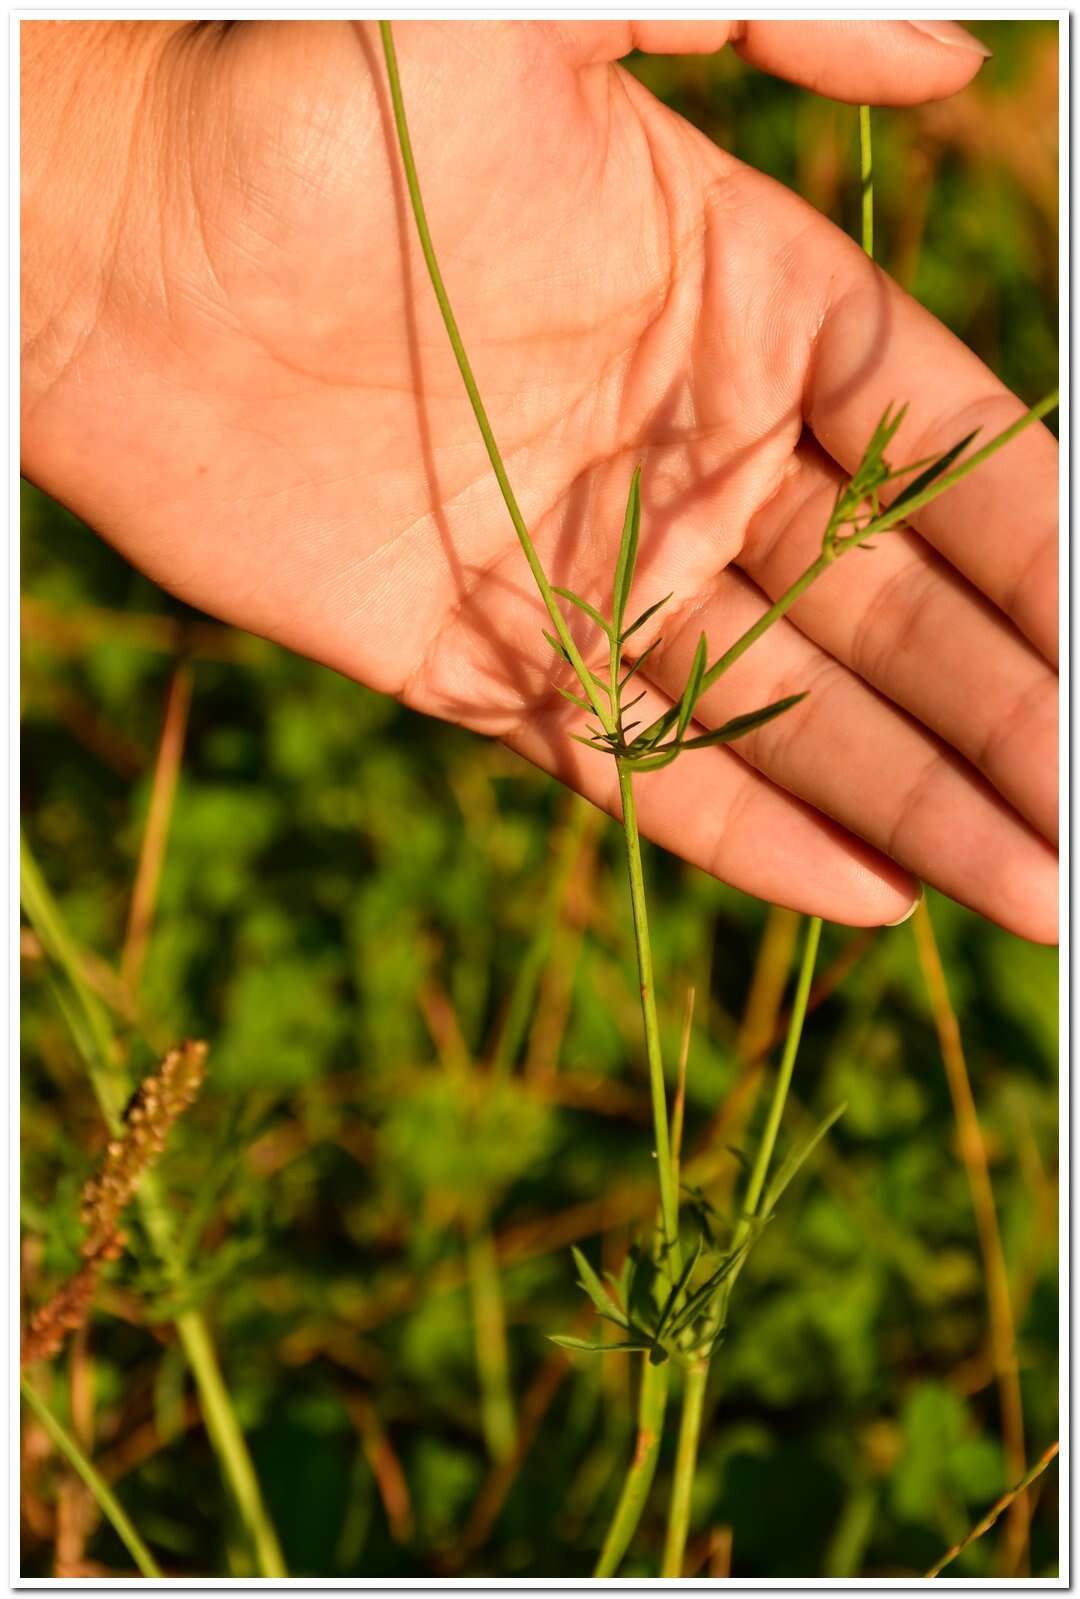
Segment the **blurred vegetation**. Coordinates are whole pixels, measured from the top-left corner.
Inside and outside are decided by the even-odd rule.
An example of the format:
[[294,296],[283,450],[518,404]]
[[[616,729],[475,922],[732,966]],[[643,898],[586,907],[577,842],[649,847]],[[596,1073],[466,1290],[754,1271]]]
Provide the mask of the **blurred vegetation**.
[[[123,1006],[118,974],[169,690],[183,757],[138,995],[143,1034],[117,1022],[133,1072],[185,1036],[209,1040],[207,1085],[168,1141],[161,1181],[293,1574],[324,1577],[578,1577],[588,1574],[626,1458],[632,1410],[628,1359],[565,1356],[545,1334],[588,1329],[567,1246],[615,1267],[653,1203],[648,1103],[626,890],[612,830],[503,749],[416,715],[274,647],[209,623],[153,588],[57,505],[27,486],[23,522],[24,823],[100,991]],[[819,970],[828,991],[809,1018],[787,1137],[843,1099],[849,1110],[805,1172],[744,1273],[710,1392],[692,1515],[691,1564],[737,1578],[920,1574],[1007,1485],[979,1242],[935,1032],[909,926],[869,935],[827,927]],[[979,23],[996,53],[974,87],[952,103],[875,115],[879,257],[1030,403],[1056,381],[1057,24]],[[932,914],[967,1052],[1008,1263],[1029,1461],[1058,1435],[1056,958],[931,895]],[[94,1458],[169,1574],[252,1573],[201,1419],[153,1254],[134,1217],[126,1256],[104,1273],[89,1326],[35,1380],[60,1415],[75,1418]],[[673,1057],[690,983],[698,994],[687,1090],[687,1146],[720,1216],[729,1215],[741,1144],[781,1013],[793,920],[651,850],[659,982]],[[79,1267],[78,1194],[107,1136],[33,936],[24,931],[23,1269],[27,1314]],[[760,75],[724,57],[632,61],[633,71],[712,136],[851,227],[858,207],[855,113]],[[27,1423],[23,1483],[24,1574],[129,1572],[128,1558]],[[1030,1571],[1056,1573],[1056,1472],[1034,1491]],[[626,1575],[654,1571],[671,1462],[667,1454]],[[978,1579],[999,1569],[1000,1525],[949,1572]],[[510,1442],[480,1396],[500,1398],[499,1310],[505,1315]],[[489,1068],[501,1035],[515,1067],[500,1079]]]

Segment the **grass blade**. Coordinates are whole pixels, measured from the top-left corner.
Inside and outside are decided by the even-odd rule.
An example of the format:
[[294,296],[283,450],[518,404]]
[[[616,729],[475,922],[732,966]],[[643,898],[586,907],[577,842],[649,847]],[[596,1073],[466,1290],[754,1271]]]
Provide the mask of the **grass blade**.
[[669,594],[657,601],[640,614],[636,620],[620,634],[619,641],[624,643],[643,626],[665,605],[672,599],[673,593]]
[[891,503],[890,510],[895,511],[919,494],[946,471],[975,438],[979,430],[975,429],[939,458],[902,490],[900,494]]
[[597,609],[581,596],[567,588],[555,586],[553,592],[579,608],[586,615],[610,638],[612,633],[611,626]]
[[127,1549],[140,1573],[150,1580],[162,1580],[164,1576],[121,1505],[104,1479],[83,1453],[50,1409],[24,1377],[21,1381],[22,1398],[46,1432],[54,1445],[81,1479]]
[[804,1141],[789,1153],[766,1190],[761,1214],[766,1217],[772,1212],[784,1192],[808,1158],[846,1109],[846,1103],[842,1103],[830,1112]]
[[612,1297],[582,1251],[576,1247],[572,1247],[572,1255],[579,1274],[578,1280],[579,1285],[589,1298],[598,1314],[625,1328],[631,1324],[621,1308]]
[[681,743],[685,731],[690,721],[701,690],[702,680],[706,670],[708,658],[708,649],[706,636],[703,632],[699,638],[684,691],[678,707],[675,737],[677,742]]
[[682,747],[687,750],[729,743],[752,732],[782,714],[807,697],[808,690],[779,700],[756,711],[733,718],[719,728],[685,742]]
[[560,1347],[570,1350],[592,1353],[627,1352],[650,1352],[653,1346],[649,1343],[635,1341],[607,1344],[599,1344],[567,1335],[548,1335],[549,1340]]
[[640,526],[640,484],[641,470],[639,466],[633,473],[628,496],[613,587],[613,606],[612,629],[617,638],[621,633],[626,606],[632,586],[638,553]]

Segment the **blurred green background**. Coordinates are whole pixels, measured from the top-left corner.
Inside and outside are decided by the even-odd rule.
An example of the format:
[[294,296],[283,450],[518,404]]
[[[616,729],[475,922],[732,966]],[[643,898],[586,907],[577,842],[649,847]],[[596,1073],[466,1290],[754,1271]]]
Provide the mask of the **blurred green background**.
[[[566,1357],[544,1335],[587,1330],[568,1245],[612,1266],[650,1215],[653,1167],[628,905],[613,831],[504,750],[410,712],[263,642],[207,623],[136,575],[62,508],[24,488],[23,786],[27,835],[105,994],[114,997],[167,698],[183,751],[139,1004],[154,1049],[193,1035],[210,1041],[208,1083],[170,1141],[161,1174],[293,1574],[319,1577],[587,1576],[627,1457],[635,1375],[626,1357]],[[693,1507],[690,1560],[703,1575],[761,1578],[920,1574],[1008,1486],[979,1243],[952,1108],[910,927],[868,935],[827,927],[819,970],[829,990],[809,1020],[789,1130],[847,1099],[848,1112],[792,1190],[741,1279],[712,1383]],[[996,53],[973,88],[951,103],[875,115],[878,257],[1031,403],[1057,381],[1057,24],[977,23]],[[932,895],[931,906],[984,1130],[1015,1315],[1028,1460],[1057,1437],[1057,958]],[[222,1488],[149,1248],[132,1218],[129,1253],[106,1274],[89,1326],[38,1381],[62,1415],[75,1391],[94,1456],[170,1575],[250,1574],[244,1543]],[[760,1110],[758,1059],[780,1021],[794,922],[653,850],[648,856],[664,1026],[675,1054],[689,983],[698,997],[688,1076],[687,1138],[720,1216],[730,1215],[740,1147]],[[24,932],[23,1286],[28,1313],[78,1267],[78,1193],[106,1136],[34,938]],[[856,113],[754,73],[729,53],[720,58],[633,60],[630,69],[713,137],[853,228],[858,210]],[[33,1426],[24,1433],[24,1574],[130,1571],[122,1546],[85,1505],[74,1523],[62,1474]],[[1030,1572],[1056,1573],[1056,1467],[1033,1496]],[[655,1572],[671,1465],[669,1450],[625,1574]],[[952,1574],[976,1579],[999,1570],[1000,1527],[962,1556]],[[515,1455],[507,1462],[497,1353],[504,1316]],[[119,1022],[133,1069],[150,1069],[152,1050]],[[501,1036],[516,1064],[503,1083],[489,1069]]]

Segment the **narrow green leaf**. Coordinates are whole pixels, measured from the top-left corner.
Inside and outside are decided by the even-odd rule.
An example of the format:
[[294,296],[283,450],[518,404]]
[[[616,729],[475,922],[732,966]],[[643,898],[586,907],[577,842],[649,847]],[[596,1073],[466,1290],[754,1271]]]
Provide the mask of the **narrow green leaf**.
[[807,697],[807,691],[781,699],[756,711],[736,717],[714,730],[685,742],[683,748],[688,750],[721,744],[726,744],[746,735],[782,714]]
[[559,1346],[569,1350],[593,1353],[622,1352],[651,1352],[653,1346],[646,1342],[630,1341],[607,1344],[591,1343],[585,1340],[566,1335],[549,1335],[549,1340]]
[[656,754],[630,758],[628,763],[636,773],[646,773],[662,769],[672,763],[680,752],[677,747],[669,745],[662,751]]
[[554,684],[556,691],[563,697],[571,703],[588,713],[591,713],[593,708],[584,698],[575,694],[571,691],[557,684]]
[[594,737],[588,737],[574,733],[568,734],[572,740],[581,744],[588,748],[602,752],[610,752],[610,745],[605,739]]
[[624,643],[658,612],[674,595],[670,593],[663,598],[654,603],[641,613],[635,621],[620,634],[620,643]]
[[617,1305],[586,1257],[580,1249],[572,1247],[572,1255],[579,1274],[579,1285],[587,1295],[600,1315],[623,1327],[629,1327],[629,1322],[621,1307]]
[[623,620],[635,572],[639,541],[640,523],[640,484],[641,470],[639,466],[633,473],[628,496],[613,586],[613,604],[612,627],[616,636],[621,636]]
[[678,709],[675,737],[677,742],[681,742],[685,731],[692,717],[701,689],[701,682],[707,667],[707,639],[703,632],[699,638],[684,691]]
[[773,1211],[786,1188],[815,1149],[846,1109],[846,1104],[842,1103],[830,1112],[804,1141],[791,1151],[766,1189],[761,1214],[766,1217]]
[[691,1254],[671,1288],[660,1311],[654,1330],[654,1340],[659,1340],[673,1313],[679,1297],[689,1281],[701,1255],[702,1241],[699,1237]]
[[619,683],[620,692],[626,686],[636,673],[640,670],[661,641],[659,637],[653,641],[631,665]]
[[625,704],[621,708],[624,713],[632,709],[646,697],[647,690],[642,690],[636,697]]
[[646,753],[654,749],[675,725],[679,714],[679,706],[675,705],[666,712],[648,729],[634,741],[635,752]]
[[719,1288],[730,1274],[741,1262],[750,1248],[752,1239],[748,1239],[729,1255],[717,1270],[689,1298],[676,1317],[670,1329],[671,1336],[677,1336],[704,1312]]
[[898,510],[920,493],[939,477],[944,474],[974,439],[979,431],[977,428],[967,435],[906,486],[891,504],[889,508],[889,515]]
[[611,634],[611,626],[598,610],[582,597],[574,592],[566,588],[555,586],[554,592],[577,607],[585,614],[610,638]]
[[568,664],[572,664],[569,656],[563,645],[551,634],[546,629],[542,629],[543,636],[548,643],[559,656]]

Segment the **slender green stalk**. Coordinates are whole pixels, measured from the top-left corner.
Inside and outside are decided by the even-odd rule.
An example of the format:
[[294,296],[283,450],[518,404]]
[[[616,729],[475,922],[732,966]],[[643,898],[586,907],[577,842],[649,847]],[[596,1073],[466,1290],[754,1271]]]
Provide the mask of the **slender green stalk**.
[[[92,1040],[92,1053],[83,1051],[88,1073],[105,1122],[114,1136],[123,1129],[122,1111],[132,1087],[119,1069],[114,1035],[103,1006],[84,979],[80,954],[24,836],[20,840],[21,893],[24,909],[42,944],[67,981],[75,1002],[66,1008],[78,1041]],[[253,1546],[262,1576],[273,1578],[288,1576],[284,1560],[261,1494],[251,1458],[222,1375],[208,1327],[201,1312],[192,1308],[177,1315],[176,1326],[194,1376],[207,1429]],[[155,1173],[146,1172],[135,1197],[148,1234],[173,1288],[183,1297],[185,1276],[176,1244],[174,1225]]]
[[861,241],[863,249],[872,258],[874,254],[874,195],[870,106],[860,104],[859,111],[861,192]]
[[112,1490],[45,1402],[34,1389],[24,1375],[19,1383],[22,1398],[46,1432],[52,1442],[83,1482],[127,1549],[141,1574],[150,1580],[162,1580],[164,1575]]
[[960,1542],[956,1544],[925,1573],[926,1580],[936,1579],[942,1570],[968,1548],[971,1544],[990,1530],[1002,1513],[1042,1475],[1059,1453],[1059,1444],[1056,1440],[1017,1484],[1000,1498]]
[[46,953],[63,974],[70,986],[81,1024],[78,1028],[79,1041],[96,1096],[110,1132],[115,1136],[122,1130],[122,1113],[129,1091],[118,1063],[112,1027],[103,1005],[86,981],[78,950],[48,888],[24,834],[20,831],[20,892],[25,911]]
[[261,1573],[266,1578],[288,1578],[288,1572],[276,1533],[263,1499],[254,1466],[218,1361],[216,1351],[205,1319],[199,1310],[189,1310],[178,1314],[175,1323],[198,1389],[201,1411],[210,1437],[252,1543]]
[[682,1577],[704,1401],[709,1372],[709,1360],[700,1358],[686,1368],[684,1392],[671,1501],[661,1571],[661,1577]]
[[466,1223],[466,1256],[473,1317],[477,1367],[480,1380],[481,1420],[485,1440],[490,1456],[495,1463],[504,1463],[513,1453],[518,1438],[511,1383],[504,1308],[493,1238],[486,1216]]
[[616,1574],[640,1520],[654,1478],[662,1437],[669,1382],[670,1363],[655,1366],[647,1358],[643,1361],[638,1410],[637,1434],[634,1454],[624,1482],[620,1497],[593,1574],[594,1578],[612,1577]]
[[410,199],[421,247],[445,326],[487,453],[516,533],[562,648],[587,692],[594,711],[607,731],[615,730],[606,697],[585,664],[569,630],[518,505],[492,429],[452,309],[433,246],[415,164],[404,105],[391,24],[382,20],[379,25],[385,56],[395,125]]
[[[805,1019],[822,926],[821,918],[811,917],[809,921],[785,1045],[766,1120],[743,1201],[741,1217],[735,1229],[731,1248],[736,1252],[746,1242],[760,1206],[790,1086]],[[678,1577],[682,1575],[705,1392],[710,1368],[710,1359],[698,1357],[687,1364],[677,1455],[668,1518],[662,1573],[663,1577]],[[725,1281],[709,1331],[713,1334],[723,1326],[732,1288],[741,1268],[741,1260]]]
[[751,1225],[751,1219],[757,1216],[791,1082],[802,1034],[822,928],[822,918],[814,916],[809,918],[803,952],[785,1044],[764,1129],[758,1147],[743,1202],[743,1216],[736,1230],[734,1248],[745,1240]]
[[632,773],[621,761],[618,765],[623,828],[626,847],[641,999],[655,1136],[665,1268],[674,1276],[680,1269],[678,1229],[678,1200],[668,1122],[667,1101],[654,983],[652,953]]

